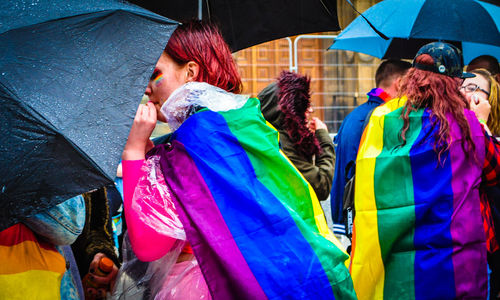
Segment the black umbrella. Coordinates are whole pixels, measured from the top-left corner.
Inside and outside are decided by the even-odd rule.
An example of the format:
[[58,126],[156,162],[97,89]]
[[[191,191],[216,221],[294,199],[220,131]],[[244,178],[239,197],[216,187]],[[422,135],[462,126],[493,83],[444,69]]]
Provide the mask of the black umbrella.
[[233,52],[264,42],[288,36],[307,33],[340,30],[338,22],[336,0],[204,0],[132,0],[130,1],[159,14],[181,22],[195,18],[212,21],[218,24],[225,39]]
[[176,27],[176,23],[138,7],[120,1],[106,0],[67,0],[63,1],[43,0],[24,1],[10,0],[0,2],[0,230],[36,213],[76,195],[111,183],[115,177],[117,166],[132,123],[133,118],[155,64],[171,34]]

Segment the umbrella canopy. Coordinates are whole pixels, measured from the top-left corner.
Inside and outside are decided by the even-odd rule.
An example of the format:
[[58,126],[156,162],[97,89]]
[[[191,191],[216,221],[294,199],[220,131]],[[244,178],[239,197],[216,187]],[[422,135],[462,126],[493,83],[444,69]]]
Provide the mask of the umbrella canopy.
[[264,42],[288,36],[307,33],[340,30],[338,22],[336,0],[230,0],[171,0],[167,1],[149,0],[132,0],[130,1],[159,14],[181,22],[195,18],[217,22],[224,37],[233,52]]
[[341,32],[329,49],[349,50],[364,53],[380,58],[413,58],[420,47],[432,41],[440,40],[452,43],[462,49],[465,63],[480,55],[487,54],[495,56],[500,60],[500,6],[485,1],[471,0],[385,0],[369,8],[363,14],[377,29],[387,36],[389,40],[382,39],[368,24],[360,15]]
[[105,185],[114,181],[118,163],[137,108],[154,67],[177,23],[136,6],[113,0],[72,0],[58,1],[46,0],[26,1],[8,0],[0,3],[0,231],[12,224],[76,195]]

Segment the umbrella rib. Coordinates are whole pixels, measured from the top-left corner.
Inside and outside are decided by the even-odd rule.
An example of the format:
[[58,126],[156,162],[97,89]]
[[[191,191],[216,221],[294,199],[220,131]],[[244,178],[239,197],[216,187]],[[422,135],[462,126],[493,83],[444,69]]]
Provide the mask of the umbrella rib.
[[[160,15],[147,11],[143,11],[137,10],[139,11],[130,10],[122,8],[115,9],[108,9],[106,10],[89,12],[73,15],[56,18],[44,21],[44,22],[32,24],[20,27],[13,28],[3,32],[0,32],[0,35],[23,28],[34,26],[38,26],[41,24],[49,23],[66,19],[70,19],[72,18],[79,17],[87,15],[92,15],[98,13],[107,13],[111,14],[120,11],[124,11],[124,12],[140,16],[146,19],[156,21],[161,21],[167,24],[180,24],[179,22],[171,20]],[[208,0],[206,0],[207,4],[208,6]],[[210,11],[209,14],[210,16]]]
[[[481,1],[477,1],[477,2],[480,6],[482,10],[486,12],[486,14],[485,14],[494,25],[497,25],[497,29],[498,27],[497,23],[493,17],[493,16],[481,3]],[[497,46],[496,42],[498,41],[494,41],[490,44],[496,46]],[[499,4],[497,4],[491,3],[491,4],[495,5],[500,6]],[[484,2],[488,3],[490,2],[485,1]],[[500,33],[498,35],[500,38]]]
[[346,0],[350,5],[353,9],[354,10],[366,21],[369,25],[379,36],[385,40],[389,40],[389,38],[384,34],[377,29],[363,14],[356,9],[350,0]]
[[325,4],[323,0],[319,0],[321,4],[322,4],[324,8],[331,17],[333,17],[333,15],[326,5]]
[[211,14],[210,9],[209,0],[205,0],[207,8],[208,18],[209,21],[211,21]]

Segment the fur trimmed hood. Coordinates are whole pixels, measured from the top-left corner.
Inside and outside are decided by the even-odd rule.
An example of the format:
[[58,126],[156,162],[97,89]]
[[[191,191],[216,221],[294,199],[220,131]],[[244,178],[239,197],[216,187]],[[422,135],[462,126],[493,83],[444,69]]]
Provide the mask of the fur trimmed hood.
[[278,130],[283,130],[283,112],[279,109],[278,102],[279,102],[278,95],[278,87],[276,82],[273,82],[262,90],[257,97],[260,101],[261,105],[261,111],[265,119],[269,122]]

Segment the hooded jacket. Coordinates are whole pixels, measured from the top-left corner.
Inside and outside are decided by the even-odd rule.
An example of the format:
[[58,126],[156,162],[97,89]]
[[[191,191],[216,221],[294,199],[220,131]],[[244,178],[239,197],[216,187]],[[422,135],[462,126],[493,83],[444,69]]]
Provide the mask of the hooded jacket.
[[[316,130],[315,135],[322,150],[319,155],[308,156],[301,153],[297,150],[284,125],[284,115],[279,106],[279,96],[278,98],[279,89],[277,83],[272,83],[265,88],[259,93],[258,97],[261,103],[261,110],[264,118],[274,126],[279,133],[280,145],[282,150],[311,185],[315,192],[319,200],[326,200],[330,193],[334,171],[334,165],[335,159],[334,146],[327,130],[321,129]],[[308,93],[308,84],[307,87],[300,86],[295,89],[297,96],[301,93]]]

